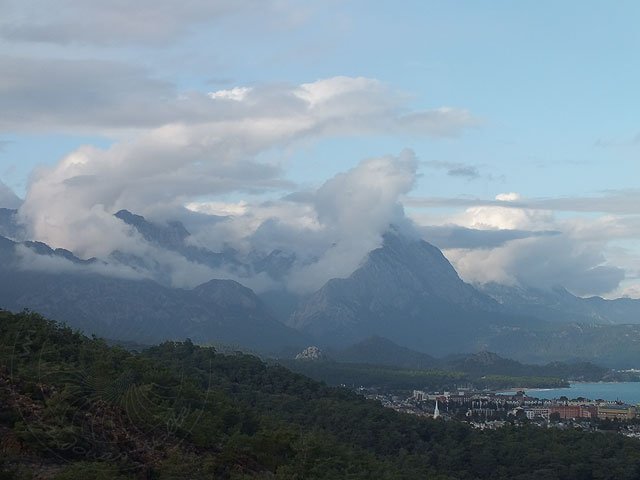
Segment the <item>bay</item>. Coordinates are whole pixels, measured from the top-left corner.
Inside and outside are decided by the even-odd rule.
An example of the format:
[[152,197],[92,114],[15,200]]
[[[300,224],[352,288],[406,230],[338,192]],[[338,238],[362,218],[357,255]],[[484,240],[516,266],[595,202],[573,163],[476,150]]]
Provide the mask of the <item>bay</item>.
[[[612,383],[598,382],[596,383],[571,383],[569,388],[545,389],[525,389],[526,395],[546,399],[554,399],[564,395],[570,399],[581,397],[587,398],[593,400],[599,399],[608,400],[619,400],[631,404],[640,404],[640,382],[618,382]],[[512,394],[516,392],[512,390],[499,393]]]

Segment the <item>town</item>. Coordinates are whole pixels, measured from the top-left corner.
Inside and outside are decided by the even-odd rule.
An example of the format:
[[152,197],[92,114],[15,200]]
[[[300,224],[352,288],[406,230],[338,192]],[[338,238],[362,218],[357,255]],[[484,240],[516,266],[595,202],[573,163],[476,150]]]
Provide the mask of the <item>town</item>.
[[479,429],[496,429],[506,425],[535,424],[543,427],[567,428],[572,427],[595,431],[597,430],[618,431],[627,436],[640,438],[640,407],[622,402],[599,399],[593,400],[581,397],[573,399],[563,396],[550,400],[528,395],[522,389],[512,394],[487,391],[477,391],[470,388],[452,391],[434,392],[415,390],[408,397],[396,394],[381,392],[377,389],[367,389],[361,388],[357,390],[367,398],[379,401],[384,406],[400,412],[437,419],[463,421]]

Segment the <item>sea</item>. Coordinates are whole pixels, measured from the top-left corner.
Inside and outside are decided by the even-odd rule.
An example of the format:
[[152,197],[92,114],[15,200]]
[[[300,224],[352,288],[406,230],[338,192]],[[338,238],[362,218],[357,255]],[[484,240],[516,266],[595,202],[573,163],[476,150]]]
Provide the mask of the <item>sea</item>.
[[[640,382],[610,382],[584,383],[571,383],[568,388],[546,389],[524,389],[527,395],[545,399],[553,399],[565,396],[570,399],[582,397],[592,400],[600,399],[613,401],[618,400],[630,404],[640,404]],[[498,392],[504,394],[515,394],[514,390]]]

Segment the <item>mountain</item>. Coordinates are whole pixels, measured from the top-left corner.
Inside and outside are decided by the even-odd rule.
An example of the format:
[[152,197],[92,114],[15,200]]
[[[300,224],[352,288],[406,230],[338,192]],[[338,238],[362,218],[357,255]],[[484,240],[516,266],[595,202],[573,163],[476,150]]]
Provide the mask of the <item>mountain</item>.
[[524,364],[516,360],[505,358],[495,353],[484,350],[475,353],[450,355],[444,358],[438,358],[400,346],[387,339],[374,336],[343,349],[329,352],[328,358],[332,361],[353,364],[398,368],[408,370],[422,370],[454,372],[461,372],[469,375],[469,379],[477,379],[484,376],[504,376],[530,379],[538,377],[592,381],[598,381],[610,374],[610,369],[601,367],[589,362],[553,362],[541,365]]
[[373,336],[341,350],[333,351],[330,353],[330,357],[338,362],[392,366],[410,369],[427,369],[438,365],[439,361],[432,356],[403,347],[385,338],[377,336]]
[[599,381],[609,374],[610,370],[588,362],[567,363],[561,362],[553,362],[543,365],[535,365],[525,364],[511,359],[505,358],[493,352],[483,351],[472,354],[455,356],[443,359],[441,363],[445,369],[464,372],[476,377],[490,375],[495,375],[515,377],[552,377],[564,379],[587,381]]
[[[407,236],[392,228],[383,238],[383,246],[370,252],[359,267],[347,278],[330,280],[318,291],[302,298],[290,292],[279,282],[299,259],[285,251],[240,253],[229,246],[219,253],[192,244],[191,234],[181,222],[153,222],[123,209],[115,215],[156,249],[178,253],[192,262],[229,271],[240,280],[264,273],[273,279],[276,288],[257,297],[238,283],[217,281],[189,290],[171,288],[171,276],[165,267],[151,260],[116,251],[105,260],[76,258],[73,253],[37,242],[20,242],[0,236],[0,306],[17,310],[27,307],[74,322],[77,327],[115,339],[147,342],[190,336],[198,342],[226,342],[260,350],[290,346],[289,352],[312,343],[338,350],[371,337],[382,337],[406,348],[436,356],[488,350],[529,363],[590,360],[612,367],[635,367],[640,350],[640,328],[637,313],[640,301],[628,299],[579,298],[560,288],[548,291],[489,285],[482,286],[483,291],[463,282],[439,249],[422,240]],[[15,210],[0,211],[0,228],[17,228]],[[122,263],[154,279],[143,280],[122,277]],[[16,253],[15,248],[32,253],[23,259]],[[97,274],[110,268],[110,278]]]
[[25,236],[24,228],[17,222],[17,210],[14,209],[0,208],[0,235],[1,235],[14,240],[22,240]]
[[[202,264],[214,268],[224,266],[231,270],[247,270],[235,257],[235,251],[215,252],[205,248],[189,244],[187,240],[191,235],[180,221],[170,221],[163,224],[149,221],[144,217],[125,210],[121,210],[114,215],[122,221],[136,230],[148,242],[158,247],[178,253],[193,262]],[[117,259],[127,264],[135,262],[135,258],[131,258],[116,251]]]
[[[437,248],[422,240],[413,239],[392,231],[384,236],[383,245],[369,254],[360,267],[347,278],[331,280],[301,303],[291,316],[288,324],[316,338],[321,346],[340,349],[373,336],[384,337],[395,343],[417,351],[439,356],[463,352],[492,351],[504,356],[528,363],[546,363],[552,361],[592,361],[611,367],[635,367],[640,354],[640,325],[609,325],[577,313],[561,322],[555,317],[546,314],[552,307],[529,308],[516,302],[516,297],[488,295],[461,280],[452,266]],[[636,305],[634,300],[607,301],[600,299],[579,299],[563,291],[556,294],[565,299],[564,305],[590,306],[608,314],[610,319],[628,319],[624,307]]]
[[344,346],[374,335],[381,336],[408,347],[436,354],[478,350],[474,340],[481,329],[487,328],[493,319],[501,316],[498,303],[461,280],[455,270],[439,250],[425,241],[409,238],[394,231],[385,235],[382,247],[372,251],[358,269],[346,279],[332,279],[303,303],[290,317],[290,325],[319,339],[327,345]]
[[[263,351],[274,351],[286,346],[302,346],[309,343],[304,336],[280,323],[270,315],[260,299],[249,289],[231,280],[212,280],[191,290],[170,288],[149,280],[138,280],[100,275],[87,267],[86,262],[76,258],[69,252],[62,250],[51,250],[46,245],[30,243],[18,244],[0,236],[0,306],[9,310],[17,311],[27,308],[40,312],[56,319],[65,319],[72,326],[86,332],[117,340],[135,341],[148,344],[164,340],[189,338],[200,343],[226,343]],[[49,271],[25,269],[16,250],[18,246],[31,250],[39,261],[64,260],[64,269],[57,265]]]
[[558,322],[574,322],[608,324],[640,324],[640,300],[625,298],[606,300],[600,297],[582,298],[575,296],[562,287],[557,287],[550,289],[541,289],[529,287],[500,285],[495,282],[477,286],[482,291],[501,304],[504,310],[516,314],[529,314],[546,320]]

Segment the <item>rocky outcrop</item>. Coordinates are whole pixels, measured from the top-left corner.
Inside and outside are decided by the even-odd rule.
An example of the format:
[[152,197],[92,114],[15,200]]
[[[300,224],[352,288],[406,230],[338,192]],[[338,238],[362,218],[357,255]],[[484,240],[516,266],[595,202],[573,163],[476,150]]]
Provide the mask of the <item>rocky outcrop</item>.
[[295,359],[298,360],[315,361],[322,360],[326,359],[326,356],[320,348],[316,346],[309,346],[301,352],[296,355]]

